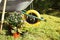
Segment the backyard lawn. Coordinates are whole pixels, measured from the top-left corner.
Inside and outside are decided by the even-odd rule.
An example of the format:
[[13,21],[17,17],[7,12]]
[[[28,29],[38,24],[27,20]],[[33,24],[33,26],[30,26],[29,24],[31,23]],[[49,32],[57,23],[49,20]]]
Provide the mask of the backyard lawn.
[[[60,40],[60,18],[54,16],[46,15],[45,14],[40,16],[42,17],[46,20],[44,21],[40,21],[39,24],[35,24],[38,26],[33,26],[25,23],[25,25],[24,23],[25,27],[24,30],[28,30],[28,32],[24,33],[24,35],[19,37],[19,38],[16,39],[12,36],[7,35],[3,34],[5,35],[0,34],[0,40]],[[5,31],[4,29],[3,31]],[[26,26],[27,26],[27,27],[26,28]]]

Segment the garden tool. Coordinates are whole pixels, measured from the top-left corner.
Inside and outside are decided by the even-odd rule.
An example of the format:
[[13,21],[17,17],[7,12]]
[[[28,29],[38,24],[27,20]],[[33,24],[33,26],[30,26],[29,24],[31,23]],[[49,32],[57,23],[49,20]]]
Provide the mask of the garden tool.
[[[6,6],[6,11],[20,11],[25,9],[34,1],[32,0],[7,0],[7,6],[6,4],[7,8]],[[2,7],[4,2],[4,1],[5,0],[0,0],[0,11],[4,8]]]

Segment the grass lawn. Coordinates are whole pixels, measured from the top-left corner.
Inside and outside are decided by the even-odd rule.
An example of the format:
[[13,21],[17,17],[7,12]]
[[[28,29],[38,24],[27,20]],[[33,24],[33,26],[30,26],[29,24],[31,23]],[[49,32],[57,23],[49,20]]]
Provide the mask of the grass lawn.
[[[20,36],[20,38],[14,39],[12,36],[0,35],[0,40],[60,40],[60,18],[57,17],[51,16],[50,15],[41,15],[41,17],[42,17],[47,20],[46,21],[40,21],[39,24],[36,24],[37,26],[32,26],[32,25],[26,24],[26,22],[24,25],[28,26],[28,27],[24,28],[28,30],[28,32],[24,34],[24,36]],[[30,27],[29,27],[30,26]]]

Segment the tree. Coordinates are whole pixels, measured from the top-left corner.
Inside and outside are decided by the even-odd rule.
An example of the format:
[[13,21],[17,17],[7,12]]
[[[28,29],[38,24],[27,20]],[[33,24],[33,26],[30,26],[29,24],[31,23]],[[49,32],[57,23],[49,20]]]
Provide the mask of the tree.
[[[33,5],[33,9],[34,9],[40,12],[41,13],[47,13],[45,12],[51,9],[59,9],[60,7],[60,0],[34,0]],[[28,8],[29,10],[29,7]]]

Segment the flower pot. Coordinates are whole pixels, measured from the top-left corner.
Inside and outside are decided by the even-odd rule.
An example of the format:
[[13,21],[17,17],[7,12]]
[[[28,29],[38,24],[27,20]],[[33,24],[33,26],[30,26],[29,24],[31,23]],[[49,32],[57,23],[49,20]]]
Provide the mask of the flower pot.
[[13,37],[16,38],[20,37],[20,34],[18,33],[13,33]]

